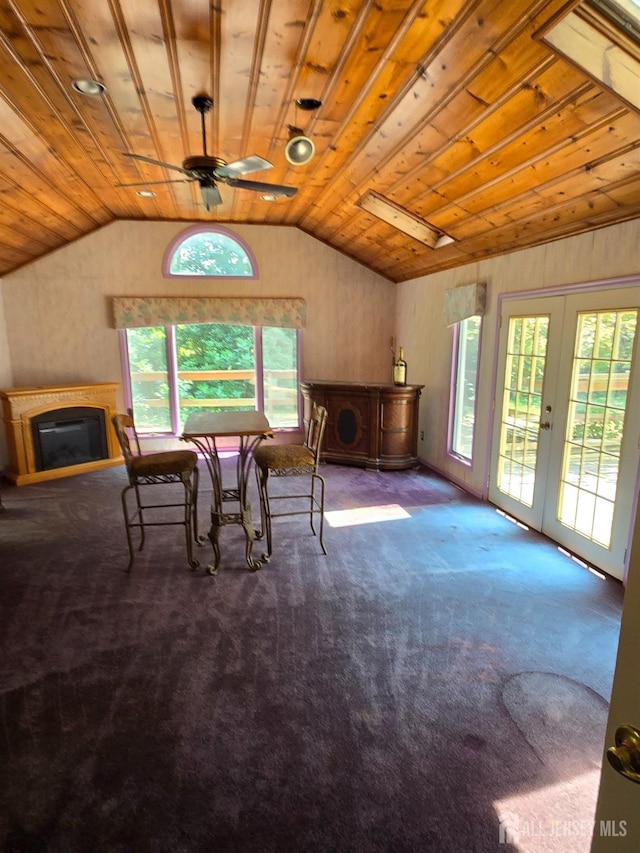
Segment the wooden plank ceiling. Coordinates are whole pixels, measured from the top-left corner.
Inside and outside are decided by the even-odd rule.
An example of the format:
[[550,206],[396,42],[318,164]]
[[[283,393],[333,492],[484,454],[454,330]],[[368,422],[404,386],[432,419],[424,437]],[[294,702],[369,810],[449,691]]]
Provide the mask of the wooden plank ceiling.
[[[0,275],[116,219],[248,223],[296,226],[395,282],[640,216],[640,112],[546,44],[540,35],[580,4],[562,0],[225,0],[7,0],[0,9]],[[271,161],[273,168],[244,178],[298,187],[295,197],[264,201],[260,192],[219,184],[223,203],[205,211],[197,181],[152,183],[185,177],[177,172],[123,155],[128,151],[180,167],[186,157],[203,153],[200,118],[190,101],[203,92],[213,97],[214,108],[206,117],[208,154],[230,162],[254,153]],[[316,154],[306,166],[291,166],[284,157],[290,125],[300,128],[315,144]],[[94,78],[107,87],[100,98],[78,94],[70,85],[76,78]],[[390,202],[390,222],[360,205],[369,193],[370,210]],[[300,110],[295,101],[311,97],[323,103],[316,111]],[[149,181],[152,199],[136,195],[141,188],[117,185]],[[448,245],[432,247],[441,234],[454,238]],[[434,239],[419,239],[425,222]]]

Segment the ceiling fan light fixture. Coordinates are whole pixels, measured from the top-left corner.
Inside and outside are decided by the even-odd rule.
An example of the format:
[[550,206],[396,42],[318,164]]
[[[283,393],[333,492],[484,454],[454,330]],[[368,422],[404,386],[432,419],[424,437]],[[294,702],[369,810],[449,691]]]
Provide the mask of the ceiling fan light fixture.
[[106,87],[101,83],[90,78],[77,78],[72,81],[72,88],[78,93],[93,97],[97,97],[103,95],[106,91]]
[[297,187],[244,179],[240,177],[254,172],[272,168],[273,164],[257,154],[249,155],[230,163],[220,157],[207,155],[206,132],[204,116],[212,107],[212,99],[204,95],[193,97],[194,106],[201,116],[203,154],[186,157],[180,166],[140,154],[125,152],[124,156],[179,173],[182,177],[172,179],[121,184],[116,185],[123,187],[139,186],[149,184],[165,184],[199,182],[202,204],[208,212],[213,207],[224,203],[218,187],[219,183],[232,187],[261,193],[270,196],[292,198],[298,191]]
[[313,141],[309,138],[303,135],[303,131],[300,128],[289,126],[289,139],[285,148],[285,156],[288,162],[295,166],[304,165],[312,159],[315,153],[315,147]]
[[210,179],[203,179],[199,181],[202,201],[205,208],[208,212],[213,207],[222,204],[223,201],[219,190],[214,181]]

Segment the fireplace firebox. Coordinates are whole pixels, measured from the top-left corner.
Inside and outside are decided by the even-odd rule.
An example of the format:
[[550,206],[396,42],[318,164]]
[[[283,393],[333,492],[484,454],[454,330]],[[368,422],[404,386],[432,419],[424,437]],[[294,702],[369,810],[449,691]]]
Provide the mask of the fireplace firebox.
[[35,465],[37,471],[49,470],[108,458],[107,438],[103,410],[89,407],[71,407],[46,412],[31,419],[31,426],[33,434]]

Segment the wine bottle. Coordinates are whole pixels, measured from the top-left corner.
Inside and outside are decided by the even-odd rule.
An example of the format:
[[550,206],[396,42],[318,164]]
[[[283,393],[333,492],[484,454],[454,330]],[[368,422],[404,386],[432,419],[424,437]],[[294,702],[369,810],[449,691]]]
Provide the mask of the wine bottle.
[[407,373],[407,364],[404,358],[403,349],[401,346],[399,349],[399,354],[397,360],[395,361],[393,374],[394,378],[394,384],[402,386],[406,385]]

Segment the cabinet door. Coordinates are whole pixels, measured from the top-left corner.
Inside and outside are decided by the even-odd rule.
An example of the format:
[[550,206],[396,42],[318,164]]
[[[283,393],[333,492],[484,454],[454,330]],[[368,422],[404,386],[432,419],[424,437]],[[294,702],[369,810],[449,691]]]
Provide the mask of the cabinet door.
[[404,464],[410,464],[415,461],[417,447],[416,424],[417,402],[415,395],[404,397],[382,395],[380,413],[380,447],[379,452],[381,468],[387,463],[391,463],[395,467]]
[[343,458],[347,460],[360,459],[366,460],[370,454],[371,422],[370,399],[367,394],[353,391],[347,393],[336,391],[328,393],[327,398],[329,415],[327,429],[325,435],[325,449],[327,453],[335,454],[337,458]]

